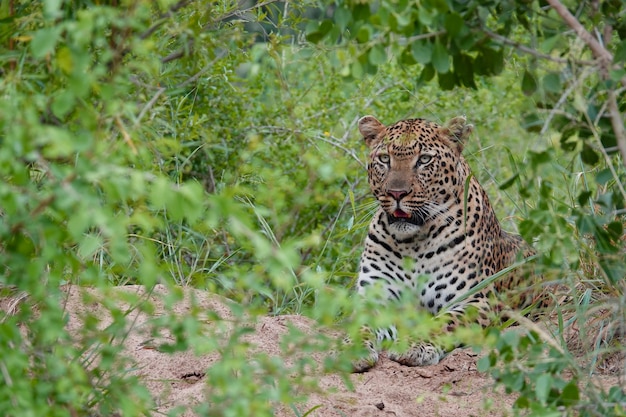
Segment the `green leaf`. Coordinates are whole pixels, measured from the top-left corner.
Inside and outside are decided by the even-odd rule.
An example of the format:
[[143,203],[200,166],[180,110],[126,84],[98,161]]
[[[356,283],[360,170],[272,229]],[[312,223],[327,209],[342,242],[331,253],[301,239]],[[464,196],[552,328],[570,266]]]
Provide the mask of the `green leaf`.
[[562,401],[564,405],[568,406],[576,404],[580,400],[580,396],[579,389],[575,381],[572,381],[563,388],[561,396]]
[[352,9],[352,17],[354,21],[365,21],[369,19],[371,15],[370,6],[366,3],[364,4],[356,4]]
[[522,80],[521,84],[521,88],[523,93],[528,96],[532,95],[537,89],[537,83],[535,78],[533,74],[529,71],[525,70]]
[[383,47],[379,45],[376,45],[369,50],[368,56],[369,62],[373,65],[384,65],[387,61],[387,55]]
[[42,134],[39,139],[39,143],[44,144],[43,153],[46,157],[55,158],[64,157],[73,154],[80,146],[80,139],[79,139],[69,131],[59,127],[47,126],[42,129]]
[[450,37],[454,37],[460,32],[464,25],[464,20],[459,14],[455,13],[450,13],[445,16],[444,21],[444,26],[447,32]]
[[482,75],[496,75],[502,72],[504,68],[504,55],[502,49],[494,49],[485,47],[478,50],[480,51],[477,59],[475,60],[476,64],[475,73]]
[[438,74],[438,76],[439,86],[444,90],[450,90],[454,89],[457,85],[458,84],[457,79],[454,73],[445,73],[443,74]]
[[368,42],[370,40],[371,32],[371,28],[368,26],[362,26],[359,30],[356,35],[356,38],[359,42],[364,43]]
[[621,61],[626,61],[626,40],[624,40],[616,47],[614,55],[614,63],[623,62]]
[[350,73],[355,79],[359,79],[363,77],[365,73],[365,71],[362,65],[358,61],[354,61],[356,62],[353,62],[350,69]]
[[492,366],[490,355],[485,355],[478,360],[476,365],[479,372],[487,372]]
[[324,20],[318,25],[315,24],[307,25],[307,33],[306,37],[309,42],[315,43],[319,42],[330,32],[333,27],[333,23],[329,20]]
[[87,234],[79,243],[79,248],[78,248],[80,256],[84,258],[88,258],[92,256],[97,250],[103,246],[103,240],[100,236],[92,234]]
[[545,91],[552,93],[559,93],[562,89],[559,73],[550,73],[545,75],[543,79],[543,87]]
[[58,27],[53,27],[51,28],[45,28],[40,30],[36,32],[32,39],[31,44],[31,49],[35,58],[42,58],[54,50],[60,34],[62,29]]
[[409,18],[410,14],[402,13],[393,13],[394,18],[397,20],[398,27],[401,29],[409,27],[412,27],[413,21]]
[[519,178],[519,173],[516,173],[508,179],[503,182],[500,186],[499,188],[502,190],[504,190],[508,189],[511,185],[513,185],[515,181]]
[[553,385],[553,378],[551,374],[542,374],[536,379],[535,388],[535,394],[537,398],[542,404],[546,403]]
[[62,120],[72,109],[76,101],[76,98],[73,92],[69,90],[64,90],[55,97],[52,102],[51,109],[55,116]]
[[458,54],[453,57],[454,69],[454,73],[457,80],[463,85],[470,88],[477,88],[474,79],[474,60],[469,55],[463,54]]
[[523,220],[519,225],[519,230],[520,234],[524,239],[528,241],[532,241],[535,237],[539,236],[543,232],[543,228],[541,224],[537,223],[532,220]]
[[61,0],[47,0],[43,2],[44,6],[44,15],[49,19],[53,19],[58,17],[62,15],[61,8],[63,1]]
[[433,66],[431,65],[433,64],[427,64],[422,71],[420,75],[420,80],[424,82],[427,82],[433,79],[435,75],[435,71]]
[[612,239],[616,240],[620,238],[623,234],[624,228],[622,223],[618,221],[614,221],[607,224],[607,230]]
[[423,64],[427,64],[431,62],[432,53],[432,49],[431,44],[425,41],[414,41],[411,46],[411,51],[412,55],[418,63]]
[[172,188],[170,182],[164,178],[158,176],[154,181],[151,188],[150,193],[150,201],[152,206],[155,210],[159,210],[165,208],[168,199],[170,199],[172,194]]
[[418,18],[419,22],[425,26],[429,26],[432,24],[435,12],[434,10],[430,9],[427,7],[421,7],[423,8],[419,8],[418,14]]
[[341,31],[345,31],[352,18],[351,11],[343,7],[339,7],[335,10],[333,18],[335,22],[338,26]]
[[412,54],[411,48],[412,47],[408,46],[407,47],[403,49],[400,55],[399,60],[400,64],[403,65],[413,65],[417,64],[417,62]]
[[204,191],[201,185],[196,182],[187,182],[179,187],[177,191],[179,196],[178,200],[181,202],[185,218],[189,224],[194,224],[200,217],[204,210],[203,198],[204,196]]
[[588,204],[590,204],[590,198],[591,198],[593,194],[590,190],[586,190],[581,192],[577,198],[578,203],[582,206],[584,206]]
[[594,165],[599,162],[599,157],[598,155],[593,148],[585,143],[582,150],[581,151],[580,155],[583,162],[589,165]]
[[611,81],[618,82],[620,82],[623,77],[626,77],[626,70],[622,69],[614,69],[610,71],[610,77]]
[[539,47],[540,51],[545,52],[543,53],[549,54],[555,47],[557,43],[558,42],[564,38],[560,35],[560,34],[550,37],[546,38],[542,41],[540,42]]
[[437,41],[434,46],[432,53],[432,64],[435,70],[440,74],[444,74],[448,73],[450,66],[449,56],[447,51],[445,47],[438,41]]
[[614,178],[612,171],[608,168],[607,168],[598,172],[596,176],[596,181],[598,184],[603,186],[607,184],[607,183]]

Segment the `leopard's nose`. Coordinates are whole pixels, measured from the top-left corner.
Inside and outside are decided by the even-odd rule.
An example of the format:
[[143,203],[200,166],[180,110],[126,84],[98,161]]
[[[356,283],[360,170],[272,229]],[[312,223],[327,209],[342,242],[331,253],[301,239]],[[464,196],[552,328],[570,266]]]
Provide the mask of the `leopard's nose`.
[[387,194],[391,196],[396,200],[399,201],[405,196],[409,194],[410,193],[406,190],[394,190],[392,189],[387,191]]

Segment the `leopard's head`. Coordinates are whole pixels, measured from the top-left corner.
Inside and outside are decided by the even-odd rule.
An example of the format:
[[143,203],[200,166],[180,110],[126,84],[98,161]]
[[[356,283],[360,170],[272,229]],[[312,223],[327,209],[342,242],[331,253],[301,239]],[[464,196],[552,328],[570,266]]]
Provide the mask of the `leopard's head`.
[[462,155],[463,144],[472,131],[472,125],[466,123],[465,117],[456,117],[443,126],[421,119],[413,119],[403,120],[386,127],[373,116],[365,116],[359,120],[359,129],[367,145],[371,151],[368,164],[368,176],[371,189],[387,216],[390,225],[397,233],[410,234],[419,231],[426,223],[443,216],[447,218],[449,208],[454,204],[458,204],[463,195],[464,183],[469,173],[469,169]]

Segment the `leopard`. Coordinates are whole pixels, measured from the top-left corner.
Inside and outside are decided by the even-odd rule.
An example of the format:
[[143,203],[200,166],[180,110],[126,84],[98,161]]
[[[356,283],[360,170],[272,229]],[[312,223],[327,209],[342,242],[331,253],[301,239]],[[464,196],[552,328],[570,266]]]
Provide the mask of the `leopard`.
[[[505,307],[523,309],[534,304],[544,304],[540,290],[532,290],[538,275],[514,269],[481,288],[481,282],[519,261],[535,255],[537,251],[520,236],[503,230],[487,195],[463,155],[463,149],[474,128],[462,115],[441,125],[421,118],[406,119],[386,126],[370,114],[359,119],[358,128],[370,152],[367,167],[369,186],[378,204],[368,229],[359,265],[356,291],[363,300],[373,296],[373,287],[381,294],[385,303],[392,303],[409,294],[412,305],[433,315],[446,315],[443,332],[449,332],[469,321],[485,327],[493,323],[493,316],[503,309],[499,295],[511,290],[517,293]],[[407,366],[425,366],[438,364],[450,349],[428,340],[411,342],[405,350],[388,349],[387,358]],[[364,336],[367,355],[353,362],[353,372],[365,372],[379,361],[383,340],[397,341],[398,336],[395,326],[385,329],[369,330],[371,337]]]

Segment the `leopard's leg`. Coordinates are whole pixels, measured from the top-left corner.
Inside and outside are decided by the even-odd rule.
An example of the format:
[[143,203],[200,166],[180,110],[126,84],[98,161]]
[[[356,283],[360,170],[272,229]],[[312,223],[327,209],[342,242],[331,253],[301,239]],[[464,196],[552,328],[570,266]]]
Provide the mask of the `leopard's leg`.
[[[360,330],[360,337],[366,352],[365,356],[360,357],[357,359],[352,361],[352,372],[357,373],[365,372],[375,366],[379,359],[380,345],[378,338],[374,334],[369,327],[363,326]],[[345,345],[352,345],[352,341],[349,336],[346,336],[343,341]]]
[[442,360],[446,353],[439,345],[426,342],[412,342],[408,349],[402,352],[398,352],[394,350],[389,350],[387,353],[388,358],[400,364],[413,367],[434,365],[438,363]]
[[[448,353],[459,345],[446,346],[435,341],[409,341],[407,350],[397,351],[392,347],[388,352],[388,358],[405,366],[425,366],[434,365],[440,362],[445,356]],[[440,332],[451,332],[462,324],[477,323],[484,327],[489,324],[488,314],[489,310],[489,304],[479,296],[469,302],[461,303],[453,306],[441,316],[445,316],[446,324]],[[399,346],[398,342],[394,346]]]

